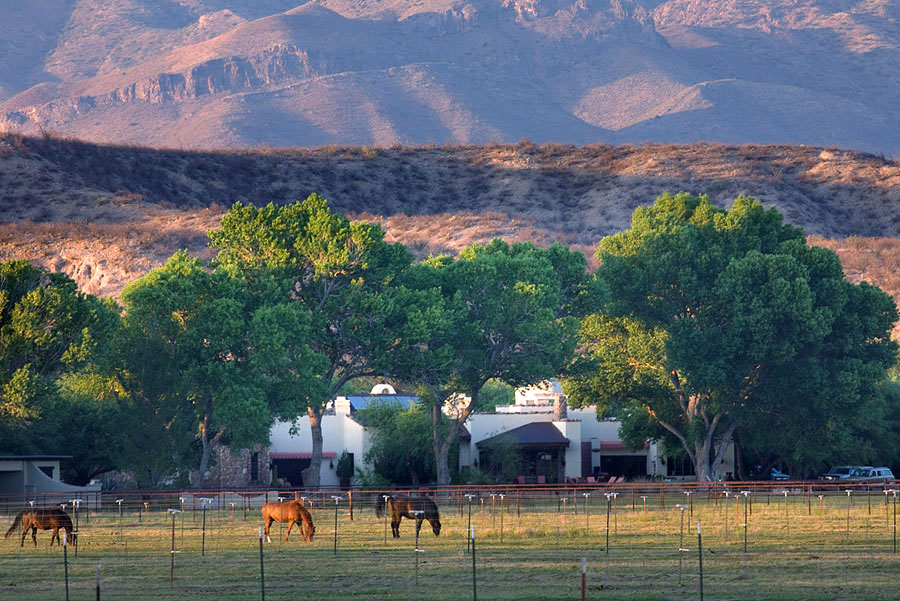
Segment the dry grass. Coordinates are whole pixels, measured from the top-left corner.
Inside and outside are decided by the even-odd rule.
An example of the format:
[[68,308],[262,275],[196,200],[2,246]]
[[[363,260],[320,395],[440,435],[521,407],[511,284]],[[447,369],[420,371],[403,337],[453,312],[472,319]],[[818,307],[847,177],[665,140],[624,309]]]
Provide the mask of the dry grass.
[[[587,558],[588,598],[625,601],[699,598],[696,522],[702,523],[704,588],[707,598],[724,600],[765,599],[788,601],[837,599],[858,600],[895,598],[898,555],[892,553],[892,509],[875,493],[870,511],[863,497],[847,510],[847,499],[839,490],[825,498],[821,509],[815,496],[811,508],[801,494],[784,501],[777,490],[758,492],[748,513],[748,545],[744,553],[744,508],[732,499],[696,499],[684,514],[671,503],[663,509],[652,496],[645,514],[639,497],[633,510],[630,498],[618,498],[607,525],[607,504],[601,490],[595,490],[587,514],[583,498],[571,496],[565,510],[559,498],[571,492],[560,490],[523,499],[518,513],[511,493],[502,509],[497,499],[474,500],[471,523],[476,531],[477,596],[494,600],[579,598],[581,557]],[[68,570],[73,599],[93,598],[96,567],[100,564],[103,599],[251,599],[260,596],[259,511],[262,495],[249,499],[255,509],[245,519],[237,495],[218,500],[237,503],[233,525],[228,502],[208,512],[204,532],[202,511],[191,511],[193,495],[187,495],[186,512],[175,516],[174,580],[170,585],[172,520],[165,507],[178,507],[178,497],[127,499],[121,522],[114,506],[80,519],[79,556],[68,550]],[[354,521],[350,521],[345,497],[338,508],[337,542],[335,546],[335,511],[329,499],[310,508],[317,530],[313,543],[302,542],[294,531],[286,544],[278,524],[273,524],[271,544],[264,544],[266,599],[440,599],[448,601],[472,598],[472,555],[467,552],[468,512],[452,499],[438,497],[443,530],[435,538],[426,522],[415,553],[413,525],[404,519],[398,540],[385,535],[386,523],[373,514],[370,495],[357,494]],[[38,548],[0,540],[0,578],[10,597],[25,601],[64,596],[62,554],[58,547],[48,548],[49,532],[40,532]],[[148,520],[138,517],[142,499],[150,502]]]

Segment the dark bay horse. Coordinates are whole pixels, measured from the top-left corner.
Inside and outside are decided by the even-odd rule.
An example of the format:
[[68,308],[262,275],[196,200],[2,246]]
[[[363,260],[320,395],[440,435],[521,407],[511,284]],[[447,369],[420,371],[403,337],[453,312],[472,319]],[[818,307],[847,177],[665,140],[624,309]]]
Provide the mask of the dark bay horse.
[[[315,529],[310,512],[297,500],[286,502],[272,502],[264,504],[261,509],[263,518],[265,523],[265,534],[267,542],[271,542],[269,535],[269,529],[272,522],[275,521],[283,523],[288,521],[289,525],[285,538],[287,542],[292,526],[296,523],[304,539],[310,543],[313,539]],[[301,521],[305,524],[305,531]]]
[[32,532],[32,538],[36,547],[36,533],[38,529],[54,531],[51,540],[51,547],[54,540],[61,544],[59,533],[60,528],[65,530],[70,541],[75,536],[72,522],[68,514],[58,508],[44,509],[37,509],[29,508],[18,513],[11,527],[6,533],[4,538],[10,537],[21,524],[22,530],[22,538],[20,546],[24,546],[24,540],[30,528]]
[[441,526],[438,509],[433,500],[428,497],[422,496],[411,497],[407,496],[388,496],[386,503],[383,496],[379,496],[376,501],[376,516],[380,518],[384,516],[385,504],[390,512],[391,518],[391,526],[394,538],[399,538],[399,527],[402,517],[416,520],[416,535],[419,535],[423,520],[428,520],[436,537],[440,534]]

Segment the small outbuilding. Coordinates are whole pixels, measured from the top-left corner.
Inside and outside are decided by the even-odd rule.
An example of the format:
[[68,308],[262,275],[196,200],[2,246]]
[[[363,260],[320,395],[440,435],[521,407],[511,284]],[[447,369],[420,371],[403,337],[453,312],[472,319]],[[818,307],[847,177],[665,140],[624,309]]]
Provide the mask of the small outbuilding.
[[43,505],[67,502],[76,498],[82,499],[85,503],[99,503],[100,484],[85,486],[74,486],[60,481],[60,462],[73,457],[69,455],[0,455],[0,498],[9,503],[26,503],[30,501]]

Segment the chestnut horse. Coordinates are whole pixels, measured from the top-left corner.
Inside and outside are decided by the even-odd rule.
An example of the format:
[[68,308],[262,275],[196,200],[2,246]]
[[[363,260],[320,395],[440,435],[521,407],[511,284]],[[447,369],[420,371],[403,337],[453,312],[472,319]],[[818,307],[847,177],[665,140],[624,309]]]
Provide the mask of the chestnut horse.
[[8,538],[21,525],[23,529],[21,542],[20,546],[24,546],[24,540],[30,528],[32,532],[32,538],[36,547],[36,533],[38,529],[54,531],[51,540],[51,547],[54,540],[61,544],[59,533],[60,528],[65,530],[69,539],[73,539],[75,534],[71,519],[68,514],[58,508],[44,509],[34,509],[30,508],[22,511],[17,514],[13,523],[4,538]]
[[[310,513],[298,500],[286,502],[270,502],[263,505],[261,509],[263,518],[265,523],[265,534],[267,542],[271,542],[269,535],[269,530],[270,526],[273,521],[282,522],[288,522],[289,526],[284,540],[287,541],[292,528],[295,522],[304,539],[310,543],[313,539],[315,528]],[[301,523],[301,519],[306,526],[305,531]]]
[[[428,520],[436,537],[440,534],[441,526],[438,509],[433,500],[428,497],[422,496],[411,497],[407,496],[391,496],[387,498],[387,507],[391,515],[391,527],[394,538],[399,538],[399,527],[402,517],[416,520],[416,535],[419,535],[423,520]],[[376,516],[380,518],[384,516],[385,500],[383,496],[379,496],[376,501]]]

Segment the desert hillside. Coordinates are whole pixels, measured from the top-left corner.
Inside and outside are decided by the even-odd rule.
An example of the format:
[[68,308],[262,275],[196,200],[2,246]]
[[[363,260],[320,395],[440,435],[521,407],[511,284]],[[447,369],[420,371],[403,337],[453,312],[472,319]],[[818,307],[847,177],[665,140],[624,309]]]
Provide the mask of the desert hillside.
[[291,203],[316,192],[327,198],[338,212],[382,223],[389,239],[406,243],[417,256],[456,252],[467,245],[500,237],[546,244],[557,240],[590,254],[603,236],[627,228],[635,206],[652,203],[660,193],[684,191],[707,194],[720,206],[729,206],[738,195],[749,195],[778,208],[789,222],[804,228],[812,241],[837,250],[851,279],[871,281],[900,297],[900,162],[865,153],[812,147],[695,145],[585,146],[520,144],[479,146],[361,147],[207,152],[98,145],[68,139],[0,135],[0,259],[25,258],[73,276],[86,292],[115,297],[126,283],[157,266],[181,247],[210,258],[206,235],[232,203]]
[[0,130],[33,135],[48,132],[99,142],[190,148],[281,146],[510,143],[527,137],[537,142],[596,143],[695,142],[835,145],[893,156],[900,154],[900,23],[900,0],[471,0],[33,0],[0,4]]

